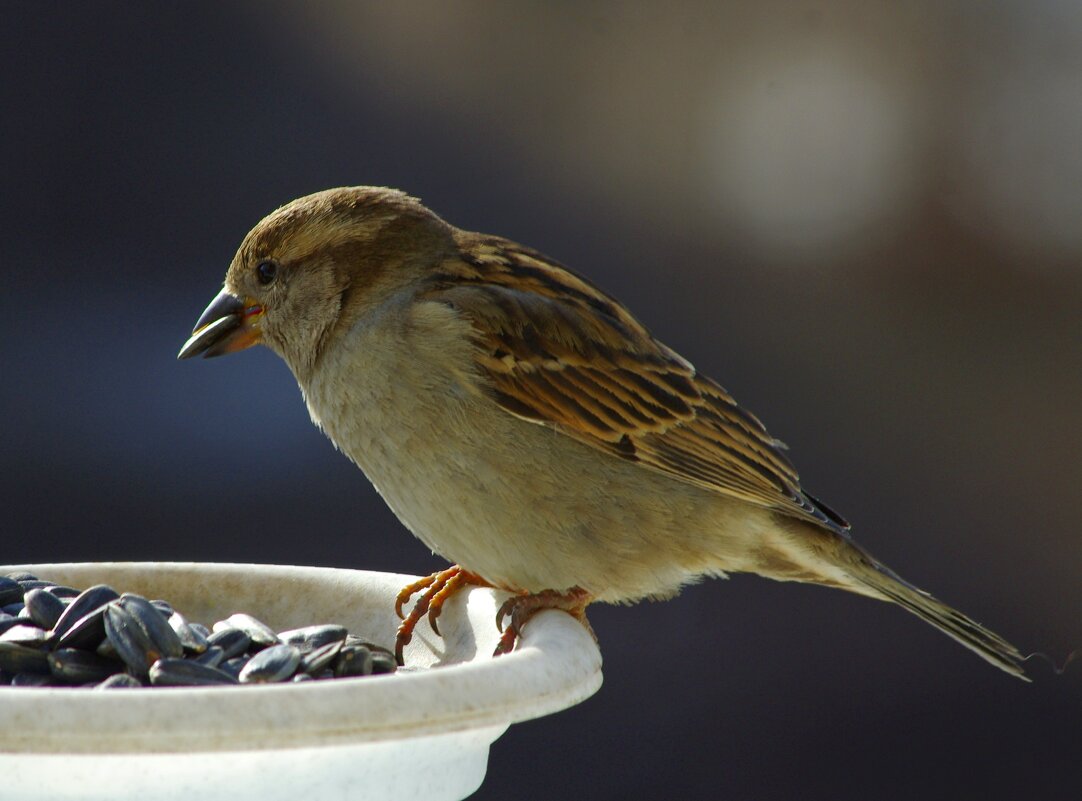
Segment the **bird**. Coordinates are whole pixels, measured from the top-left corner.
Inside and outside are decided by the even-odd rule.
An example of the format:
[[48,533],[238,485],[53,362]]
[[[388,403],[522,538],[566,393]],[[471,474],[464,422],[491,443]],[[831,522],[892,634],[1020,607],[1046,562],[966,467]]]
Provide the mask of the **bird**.
[[446,599],[471,584],[510,592],[497,614],[498,656],[514,649],[525,625],[541,609],[563,609],[590,628],[585,609],[594,602],[621,604],[672,597],[691,582],[738,572],[832,587],[898,605],[939,629],[995,666],[1026,681],[1022,654],[1006,640],[898,576],[855,542],[845,519],[804,489],[784,445],[722,387],[653,336],[627,309],[583,276],[540,252],[502,237],[458,229],[403,190],[359,185],[330,189],[293,200],[267,215],[245,236],[226,272],[222,290],[201,315],[177,358],[222,356],[262,343],[285,360],[299,386],[312,420],[367,477],[404,526],[452,566],[405,586],[396,599],[398,660],[423,617],[438,635],[439,614]]

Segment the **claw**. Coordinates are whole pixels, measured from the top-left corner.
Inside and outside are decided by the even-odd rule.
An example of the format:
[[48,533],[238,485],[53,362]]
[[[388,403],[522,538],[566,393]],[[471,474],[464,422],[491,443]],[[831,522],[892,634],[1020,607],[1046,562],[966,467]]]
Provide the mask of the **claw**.
[[[437,622],[445,602],[464,585],[491,586],[484,579],[457,566],[431,574],[408,585],[401,590],[396,597],[395,610],[402,622],[398,627],[395,646],[395,656],[399,665],[404,664],[403,657],[404,647],[411,641],[415,627],[420,620],[427,615],[430,624],[436,634],[440,635]],[[408,600],[419,591],[423,591],[408,616],[404,616],[403,607]]]
[[460,570],[447,579],[439,589],[434,588],[429,597],[428,610],[428,618],[430,626],[438,636],[442,636],[437,625],[437,621],[442,612],[443,605],[449,597],[465,584],[478,582],[470,582],[474,575]]
[[[417,624],[426,616],[433,631],[441,637],[438,622],[445,602],[464,585],[493,586],[482,578],[457,566],[453,566],[420,579],[404,587],[396,596],[395,611],[402,622],[398,627],[395,646],[395,656],[399,666],[404,663],[404,647],[410,643]],[[534,614],[544,609],[559,609],[567,612],[580,621],[597,640],[584,614],[586,607],[594,598],[586,591],[577,587],[565,592],[548,590],[533,594],[521,592],[505,600],[497,612],[495,622],[501,636],[494,651],[494,657],[512,652],[525,625]],[[407,616],[403,614],[403,606],[419,591],[420,596]]]
[[434,573],[408,585],[401,590],[396,597],[395,607],[395,611],[398,617],[404,620],[403,606],[413,594],[428,587],[437,580],[440,573]]
[[404,665],[403,649],[412,639],[412,629],[406,630],[404,622],[399,628],[396,634],[395,653],[396,664],[400,667]]
[[518,637],[518,633],[509,628],[507,631],[504,631],[494,651],[493,656],[500,656],[511,652],[513,649]]
[[400,666],[404,664],[403,657],[403,649],[412,639],[412,635],[418,621],[425,615],[429,607],[429,594],[425,593],[420,599],[410,613],[399,626],[396,635],[395,651],[396,661]]
[[[507,599],[500,607],[496,615],[496,624],[502,635],[492,656],[500,656],[513,650],[524,626],[533,615],[545,609],[558,609],[567,612],[580,621],[596,640],[596,636],[585,616],[585,608],[593,600],[591,594],[577,587],[563,593],[551,589],[534,594],[520,594]],[[505,629],[505,620],[509,614],[511,618]]]
[[502,633],[504,632],[504,620],[508,615],[513,613],[515,606],[524,596],[512,596],[502,604],[497,612],[495,621],[498,630]]

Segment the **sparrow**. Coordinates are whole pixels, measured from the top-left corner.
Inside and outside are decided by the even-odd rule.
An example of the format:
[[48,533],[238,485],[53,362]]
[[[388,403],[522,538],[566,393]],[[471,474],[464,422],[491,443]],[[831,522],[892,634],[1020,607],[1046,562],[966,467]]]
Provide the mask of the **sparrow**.
[[[899,605],[1012,675],[1025,679],[1020,652],[999,636],[899,577],[855,543],[844,518],[803,489],[784,445],[724,389],[656,338],[624,307],[582,276],[543,254],[505,238],[457,229],[401,190],[362,186],[326,190],[289,202],[260,221],[245,237],[226,272],[223,289],[205,310],[177,358],[216,357],[262,343],[282,357],[296,378],[313,422],[363,471],[404,526],[453,566],[411,584],[398,595],[398,658],[422,617],[438,632],[438,616],[447,597],[470,584],[511,592],[496,618],[502,632],[496,654],[512,650],[527,620],[540,609],[564,609],[589,627],[584,611],[592,602],[623,603],[672,597],[687,583],[737,572],[828,586]],[[407,616],[403,606],[416,594],[419,598]]]

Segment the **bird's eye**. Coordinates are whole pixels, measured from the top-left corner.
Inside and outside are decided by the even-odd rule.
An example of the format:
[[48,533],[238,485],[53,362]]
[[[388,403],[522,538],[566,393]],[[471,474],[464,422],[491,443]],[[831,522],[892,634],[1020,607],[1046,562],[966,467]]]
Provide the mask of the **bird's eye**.
[[277,275],[278,265],[272,261],[263,261],[257,265],[256,270],[259,282],[263,285],[268,285],[274,281]]

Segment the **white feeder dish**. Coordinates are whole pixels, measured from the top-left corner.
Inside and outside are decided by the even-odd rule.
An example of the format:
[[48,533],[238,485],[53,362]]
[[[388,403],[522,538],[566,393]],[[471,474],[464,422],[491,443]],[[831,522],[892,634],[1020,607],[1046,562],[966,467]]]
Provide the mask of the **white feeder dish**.
[[[479,787],[486,772],[489,746],[510,724],[559,711],[591,696],[601,686],[601,655],[589,632],[569,615],[549,609],[531,618],[514,653],[492,658],[498,638],[494,615],[506,594],[475,587],[452,596],[439,619],[440,638],[422,620],[404,654],[407,670],[383,676],[239,687],[114,689],[0,687],[0,801],[19,798],[83,801],[190,801],[194,798],[258,799],[262,801],[398,799],[463,799]],[[42,578],[81,589],[100,583],[171,603],[190,620],[208,624],[239,611],[251,613],[278,631],[318,623],[335,623],[389,648],[399,622],[394,612],[394,597],[414,576],[323,568],[259,565],[150,562],[18,565],[0,566],[0,575],[24,569]]]

